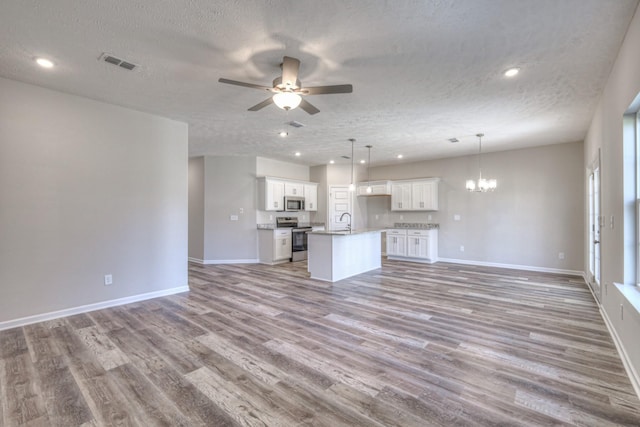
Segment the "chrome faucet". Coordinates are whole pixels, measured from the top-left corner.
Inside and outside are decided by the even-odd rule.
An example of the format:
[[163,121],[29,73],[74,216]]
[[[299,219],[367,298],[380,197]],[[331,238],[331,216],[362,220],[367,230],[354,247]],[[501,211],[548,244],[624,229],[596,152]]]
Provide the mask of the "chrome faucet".
[[340,221],[342,221],[345,215],[348,215],[349,217],[349,219],[347,225],[347,230],[350,231],[351,231],[351,218],[352,218],[350,213],[348,212],[344,212],[341,216],[339,220]]

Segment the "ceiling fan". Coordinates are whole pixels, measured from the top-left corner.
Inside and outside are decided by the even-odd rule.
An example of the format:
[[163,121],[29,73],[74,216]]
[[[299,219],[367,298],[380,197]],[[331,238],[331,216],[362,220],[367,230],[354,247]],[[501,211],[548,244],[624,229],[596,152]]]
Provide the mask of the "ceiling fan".
[[351,93],[353,90],[352,84],[348,84],[327,86],[307,87],[303,88],[301,83],[298,79],[298,73],[300,65],[300,61],[295,58],[284,56],[281,66],[282,70],[282,76],[273,80],[273,86],[269,87],[260,85],[221,78],[218,81],[222,83],[230,84],[273,92],[274,95],[248,109],[250,111],[257,111],[273,103],[282,109],[289,110],[299,107],[309,114],[317,114],[320,110],[302,98],[302,96],[309,95]]

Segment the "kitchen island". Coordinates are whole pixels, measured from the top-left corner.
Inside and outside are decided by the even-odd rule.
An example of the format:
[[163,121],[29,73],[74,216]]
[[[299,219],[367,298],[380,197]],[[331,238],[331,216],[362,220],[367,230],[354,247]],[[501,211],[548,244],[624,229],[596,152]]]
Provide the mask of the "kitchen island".
[[311,278],[325,281],[334,282],[359,274],[376,269],[381,268],[381,229],[364,229],[363,230],[341,231],[313,231],[308,233],[308,268]]

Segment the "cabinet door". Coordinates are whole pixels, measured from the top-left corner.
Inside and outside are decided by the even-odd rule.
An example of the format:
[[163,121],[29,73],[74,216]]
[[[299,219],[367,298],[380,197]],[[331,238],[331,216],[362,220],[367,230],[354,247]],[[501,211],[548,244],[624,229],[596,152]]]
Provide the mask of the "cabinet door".
[[430,181],[417,181],[412,184],[412,208],[415,210],[438,210],[438,180],[432,180]]
[[290,182],[285,182],[284,185],[284,195],[287,196],[303,197],[304,195],[304,184],[300,183]]
[[290,236],[286,237],[276,237],[274,241],[274,260],[280,260],[287,259],[291,258],[292,251],[291,242],[291,237]]
[[391,230],[387,232],[386,241],[387,239],[387,256],[406,256],[406,232],[404,231],[398,232]]
[[266,189],[265,200],[265,210],[270,211],[276,211],[284,209],[284,183],[280,181],[267,180],[265,185]]
[[410,232],[407,242],[407,256],[415,258],[428,259],[430,258],[429,249],[430,249],[429,242],[429,237],[428,233],[418,232]]
[[391,200],[391,210],[411,210],[411,194],[412,188],[411,183],[392,183]]
[[304,187],[305,209],[307,211],[317,211],[317,186],[315,185],[305,184]]

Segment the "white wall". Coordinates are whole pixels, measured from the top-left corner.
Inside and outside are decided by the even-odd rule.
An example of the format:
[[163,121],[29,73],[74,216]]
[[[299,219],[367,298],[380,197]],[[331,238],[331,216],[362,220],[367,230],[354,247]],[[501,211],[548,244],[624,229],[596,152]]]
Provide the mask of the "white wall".
[[290,179],[294,180],[309,181],[309,167],[304,165],[297,164],[271,159],[260,157],[256,157],[256,173],[258,177],[262,177],[266,176]]
[[[0,322],[121,298],[187,286],[187,124],[0,78]],[[104,274],[113,274],[113,286],[103,286]]]
[[[610,75],[585,141],[584,171],[601,149],[602,202],[601,207],[606,226],[601,230],[602,270],[602,290],[601,300],[602,308],[622,347],[625,361],[635,372],[636,390],[640,392],[639,384],[640,358],[640,315],[621,292],[626,292],[640,303],[640,293],[634,285],[635,279],[633,274],[625,274],[625,251],[634,250],[634,229],[625,218],[625,214],[633,216],[635,211],[634,202],[625,196],[624,185],[625,158],[623,148],[623,116],[632,102],[640,92],[640,14],[636,11]],[[587,264],[588,251],[585,245],[584,257]],[[584,235],[588,236],[588,229],[584,227]],[[625,284],[620,289],[614,283]],[[622,306],[626,315],[622,315]],[[584,210],[586,215],[587,209],[586,204]]]

